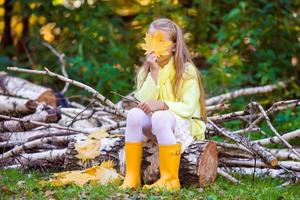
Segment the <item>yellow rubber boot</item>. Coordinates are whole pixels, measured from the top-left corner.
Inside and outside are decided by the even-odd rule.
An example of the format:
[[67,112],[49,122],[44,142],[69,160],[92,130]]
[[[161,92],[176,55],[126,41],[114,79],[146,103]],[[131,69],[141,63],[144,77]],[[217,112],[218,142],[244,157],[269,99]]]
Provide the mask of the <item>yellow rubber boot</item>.
[[179,190],[180,188],[180,184],[178,176],[179,171],[179,167],[181,155],[181,144],[173,144],[171,145],[159,145],[159,151],[160,173],[160,179],[154,183],[150,185],[146,185],[142,188],[145,189],[150,189],[154,188],[160,190],[160,189],[175,190]]
[[125,157],[126,169],[124,181],[122,185],[119,187],[122,189],[130,188],[131,189],[135,189],[141,186],[141,181],[140,172],[142,156],[142,150],[143,142],[133,143],[135,142],[125,142]]

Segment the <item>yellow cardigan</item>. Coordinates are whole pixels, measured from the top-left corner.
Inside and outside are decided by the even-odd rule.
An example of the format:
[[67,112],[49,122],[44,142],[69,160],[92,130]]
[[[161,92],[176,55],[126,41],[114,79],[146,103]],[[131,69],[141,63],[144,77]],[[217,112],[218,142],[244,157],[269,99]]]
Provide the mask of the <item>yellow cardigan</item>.
[[205,139],[205,132],[206,126],[204,122],[200,120],[196,119],[190,119],[194,117],[200,118],[200,106],[199,101],[200,91],[198,83],[197,74],[198,73],[196,67],[194,67],[192,63],[186,63],[186,69],[183,76],[183,80],[181,83],[179,92],[181,99],[175,99],[173,92],[172,85],[175,79],[175,73],[174,56],[172,56],[169,61],[164,67],[160,68],[158,73],[157,84],[155,82],[152,77],[150,71],[148,74],[144,82],[142,83],[144,79],[146,74],[143,69],[139,70],[137,77],[137,89],[134,95],[137,99],[143,102],[147,100],[161,100],[165,102],[168,106],[170,111],[186,119],[190,120],[191,124],[190,130],[190,134],[197,140],[201,140]]

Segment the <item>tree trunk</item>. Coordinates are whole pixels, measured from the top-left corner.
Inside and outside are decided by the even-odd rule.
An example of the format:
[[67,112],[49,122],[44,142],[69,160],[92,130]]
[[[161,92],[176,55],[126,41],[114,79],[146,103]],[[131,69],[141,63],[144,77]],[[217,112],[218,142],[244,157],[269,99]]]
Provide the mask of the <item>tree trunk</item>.
[[[209,141],[194,141],[181,156],[179,178],[180,176],[180,181],[183,186],[187,186],[192,184],[198,186],[203,186],[215,180],[217,173],[218,158],[217,157],[217,147],[215,142]],[[124,138],[117,137],[115,138],[104,138],[101,140],[100,155],[87,163],[81,163],[75,156],[77,153],[74,146],[76,142],[70,142],[65,154],[65,163],[64,163],[66,170],[83,169],[83,168],[93,166],[107,160],[113,160],[116,166],[116,168],[123,176],[125,172]],[[147,183],[151,183],[155,181],[159,178],[158,150],[157,145],[151,142],[145,142],[143,149],[143,157],[141,174],[143,178]]]
[[12,16],[11,15],[13,7],[13,1],[11,0],[5,0],[4,5],[3,4],[5,12],[3,17],[4,19],[4,31],[3,31],[1,44],[4,49],[10,46],[13,46],[13,39],[11,33],[11,20]]

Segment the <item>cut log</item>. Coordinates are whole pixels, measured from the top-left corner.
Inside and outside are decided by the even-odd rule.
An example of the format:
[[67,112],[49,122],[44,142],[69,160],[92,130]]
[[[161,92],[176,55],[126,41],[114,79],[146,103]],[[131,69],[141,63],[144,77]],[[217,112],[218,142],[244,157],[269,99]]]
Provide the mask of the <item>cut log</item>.
[[54,93],[51,89],[31,83],[28,81],[21,78],[9,76],[5,73],[1,73],[0,76],[0,94],[21,97],[28,99],[35,100],[41,102],[45,102],[50,105],[54,107],[56,107],[56,98]]
[[287,82],[280,81],[276,84],[261,86],[260,86],[249,88],[245,88],[237,90],[227,93],[209,98],[206,101],[206,105],[211,105],[224,102],[224,101],[235,98],[240,96],[244,96],[254,94],[262,93],[266,93],[270,92],[279,88],[284,88],[287,86]]
[[51,143],[51,144],[55,143],[68,142],[74,139],[74,137],[70,136],[61,136],[55,137],[55,136],[53,137],[49,137],[36,140],[20,145],[16,146],[12,149],[2,154],[0,154],[0,160],[1,162],[5,161],[5,159],[16,156],[22,153],[26,149],[30,149],[42,144],[44,144]]
[[[215,180],[217,173],[217,167],[218,163],[216,143],[211,141],[194,141],[181,156],[179,178],[180,176],[180,181],[183,186],[187,186],[192,184],[198,186],[204,186]],[[125,171],[124,142],[124,137],[117,137],[113,138],[105,138],[101,140],[100,155],[88,163],[89,166],[85,163],[80,162],[75,156],[77,153],[74,146],[76,142],[70,142],[66,151],[65,158],[65,168],[68,170],[81,169],[98,164],[104,161],[113,160],[118,171],[124,176]],[[142,167],[141,173],[143,178],[147,183],[151,183],[155,181],[159,178],[158,150],[157,145],[151,142],[145,142],[143,149],[143,159],[141,169]]]
[[29,153],[31,154],[24,153],[18,156],[12,158],[7,162],[3,166],[4,169],[12,168],[19,169],[51,169],[55,171],[57,170],[59,171],[63,170],[64,156],[65,150],[67,149],[55,149],[57,150],[52,150],[35,153]]
[[17,145],[21,145],[23,143],[19,141],[7,141],[5,142],[0,142],[0,150],[4,149],[8,149],[13,147]]
[[28,131],[16,132],[9,132],[1,133],[0,136],[0,142],[9,141],[16,141],[23,142],[30,141],[41,138],[55,136],[60,136],[76,134],[75,132],[65,130],[61,130],[56,128],[44,128],[40,129]]
[[30,114],[36,111],[37,105],[36,101],[14,97],[7,96],[3,95],[0,95],[0,113],[3,114],[15,115],[18,114],[22,115],[26,114]]
[[[279,137],[277,136],[273,136],[275,137],[265,138],[267,139],[262,139],[254,141],[255,142],[261,145],[265,145],[273,143],[281,143],[281,141]],[[290,140],[295,138],[300,137],[300,129],[297,129],[297,130],[281,135],[282,138],[286,140]]]
[[[35,114],[28,115],[22,118],[24,121],[30,120],[49,123],[57,122],[60,118],[60,114],[59,110],[55,109],[51,109],[49,110],[44,110],[39,112],[33,113]],[[30,130],[36,127],[38,127],[38,125],[32,123],[26,122],[21,122],[13,120],[8,120],[6,121],[1,121],[0,124],[0,132],[14,132]]]
[[284,169],[280,169],[262,168],[256,168],[238,167],[221,167],[219,168],[223,170],[226,172],[231,174],[233,173],[243,175],[251,175],[255,173],[256,176],[261,177],[270,176],[274,178],[289,178],[294,177],[289,173],[287,173]]
[[229,158],[220,158],[219,161],[218,165],[221,167],[221,166],[226,167],[226,166],[233,167],[241,167],[239,166],[247,167],[251,167],[270,168],[278,168],[283,167],[286,169],[287,169],[300,172],[300,162],[292,161],[278,161],[278,165],[276,167],[272,167],[272,166],[264,162],[260,159],[247,159]]

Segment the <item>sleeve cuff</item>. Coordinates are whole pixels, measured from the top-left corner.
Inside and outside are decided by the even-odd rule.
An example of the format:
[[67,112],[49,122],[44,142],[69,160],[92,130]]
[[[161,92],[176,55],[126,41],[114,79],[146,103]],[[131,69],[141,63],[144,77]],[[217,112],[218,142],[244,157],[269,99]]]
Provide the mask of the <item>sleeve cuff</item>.
[[174,102],[165,100],[164,101],[167,105],[170,111],[174,112],[174,108],[173,110],[174,106],[173,108],[174,104],[173,106]]

